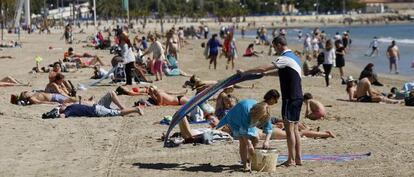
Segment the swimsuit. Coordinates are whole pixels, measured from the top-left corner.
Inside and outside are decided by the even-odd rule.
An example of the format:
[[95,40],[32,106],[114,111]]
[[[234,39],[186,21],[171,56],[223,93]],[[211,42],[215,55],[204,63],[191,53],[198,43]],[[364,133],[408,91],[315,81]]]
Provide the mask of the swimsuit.
[[60,94],[52,94],[52,96],[51,101],[53,102],[57,102],[61,104],[62,104],[69,98],[65,96]]
[[363,96],[362,96],[358,98],[357,99],[358,102],[372,102],[372,97],[367,95]]
[[178,104],[181,105],[182,105],[181,102],[181,98],[182,100],[183,96],[177,96]]

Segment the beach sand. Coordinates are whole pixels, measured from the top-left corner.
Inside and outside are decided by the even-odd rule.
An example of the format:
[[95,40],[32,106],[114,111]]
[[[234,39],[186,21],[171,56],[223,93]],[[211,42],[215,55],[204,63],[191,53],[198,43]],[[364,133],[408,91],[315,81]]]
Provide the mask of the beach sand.
[[[249,173],[240,172],[238,149],[238,142],[219,142],[212,145],[196,145],[188,144],[175,148],[163,148],[163,143],[158,140],[168,127],[164,125],[154,124],[167,115],[173,115],[180,107],[146,107],[144,116],[133,115],[113,118],[79,118],[42,120],[40,115],[54,107],[50,105],[16,106],[9,103],[10,94],[33,89],[43,89],[47,83],[47,74],[30,74],[29,72],[34,65],[34,57],[38,55],[44,58],[42,65],[50,64],[63,56],[64,51],[68,46],[60,39],[61,33],[42,35],[35,34],[22,36],[23,48],[7,49],[0,50],[0,55],[12,55],[14,59],[0,59],[0,77],[10,75],[24,82],[30,82],[34,87],[16,87],[0,88],[0,176],[8,177],[15,176],[167,176],[175,177],[188,176],[361,176],[414,176],[414,108],[398,105],[355,103],[340,100],[346,100],[345,86],[340,85],[337,68],[333,70],[332,88],[326,88],[323,78],[303,77],[303,92],[310,92],[325,105],[333,105],[327,108],[328,115],[326,120],[319,121],[301,120],[314,129],[319,126],[323,130],[333,130],[338,137],[331,139],[306,139],[302,142],[303,154],[350,154],[371,152],[372,156],[366,159],[346,162],[304,162],[304,166],[288,168],[278,168],[275,174],[253,172]],[[189,73],[195,73],[204,80],[224,79],[236,71],[226,70],[224,58],[219,59],[218,71],[208,70],[208,63],[202,55],[203,50],[200,46],[202,40],[189,40],[189,44],[184,47],[179,61],[182,69]],[[259,100],[268,89],[275,88],[280,90],[278,78],[268,77],[259,80],[242,83],[246,85],[255,84],[255,89],[237,89],[236,94],[240,99],[251,98]],[[271,62],[271,57],[266,56],[257,58],[247,58],[239,57],[236,62],[236,68],[245,69]],[[182,90],[182,85],[187,78],[183,77],[166,77],[163,81],[154,83],[160,88],[173,91]],[[82,69],[74,73],[66,73],[66,77],[76,83],[88,83],[93,69]],[[392,86],[400,87],[405,81],[403,77],[380,75],[385,87],[377,88],[387,93]],[[98,98],[117,86],[99,86],[77,93],[85,97],[94,95]],[[104,61],[109,62],[112,57],[108,51],[94,50],[90,48],[82,48],[81,43],[72,45],[77,53],[88,52],[103,56]],[[352,74],[356,79],[363,66],[353,66],[347,62],[346,75]],[[279,150],[281,154],[287,154],[286,141],[272,141],[271,146]],[[130,107],[139,97],[120,96],[121,101]],[[245,40],[238,40],[239,55],[243,52],[249,41]],[[280,103],[272,108],[272,115],[280,118]],[[267,52],[268,47],[257,46],[255,50]],[[48,50],[49,45],[64,50]],[[86,35],[77,35],[77,39],[86,39]],[[12,40],[18,37],[7,35],[7,39]],[[206,127],[206,125],[191,126],[194,127]],[[191,90],[187,95],[194,95]]]

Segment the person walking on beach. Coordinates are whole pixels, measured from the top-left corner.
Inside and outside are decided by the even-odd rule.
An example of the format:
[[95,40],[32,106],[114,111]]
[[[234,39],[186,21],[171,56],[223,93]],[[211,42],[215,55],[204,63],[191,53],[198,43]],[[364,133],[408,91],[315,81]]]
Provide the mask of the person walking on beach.
[[342,80],[342,84],[345,85],[346,83],[345,81],[343,68],[345,65],[345,57],[344,59],[346,48],[342,43],[338,42],[335,43],[336,53],[335,61],[336,66],[339,70],[341,79]]
[[217,62],[217,58],[219,50],[219,49],[222,45],[218,39],[217,38],[218,35],[217,34],[213,34],[210,40],[207,42],[207,46],[206,46],[209,50],[208,58],[210,58],[210,60],[209,69],[210,69],[212,64],[214,64],[214,68],[216,71]]
[[237,49],[234,37],[234,33],[232,32],[228,34],[228,38],[227,36],[225,43],[224,41],[224,46],[226,50],[226,54],[228,61],[227,59],[226,71],[229,67],[230,62],[232,64],[232,68],[233,70],[235,66],[235,62],[234,61],[237,57]]
[[288,151],[288,158],[286,162],[282,163],[282,165],[287,166],[302,165],[301,158],[301,144],[298,124],[300,120],[300,114],[303,102],[303,97],[301,79],[301,61],[299,57],[295,55],[293,51],[288,48],[286,38],[280,36],[273,39],[272,44],[273,46],[280,55],[272,63],[254,68],[243,72],[239,69],[239,73],[243,74],[254,73],[263,73],[268,74],[272,71],[278,71],[282,98],[282,115],[286,131]]
[[390,73],[392,72],[392,68],[394,65],[395,73],[396,74],[398,74],[398,62],[400,59],[400,52],[395,40],[393,40],[388,48],[386,53],[388,58],[389,58],[389,69]]
[[377,55],[378,57],[379,52],[379,48],[378,47],[379,43],[377,37],[375,36],[373,40],[370,44],[369,48],[372,48],[372,50],[370,54],[367,56],[372,57],[374,57],[374,52],[376,57]]
[[326,43],[326,44],[325,48],[323,52],[324,56],[324,59],[323,66],[325,74],[325,78],[326,86],[329,87],[330,87],[330,85],[329,81],[331,76],[330,75],[331,71],[333,66],[335,66],[336,55],[332,40],[328,40]]
[[142,56],[143,57],[148,54],[152,52],[153,53],[153,57],[154,63],[152,67],[153,73],[156,77],[156,81],[162,80],[163,71],[162,66],[165,59],[164,50],[161,43],[158,41],[156,36],[152,35],[149,38],[152,43],[150,47],[146,50]]

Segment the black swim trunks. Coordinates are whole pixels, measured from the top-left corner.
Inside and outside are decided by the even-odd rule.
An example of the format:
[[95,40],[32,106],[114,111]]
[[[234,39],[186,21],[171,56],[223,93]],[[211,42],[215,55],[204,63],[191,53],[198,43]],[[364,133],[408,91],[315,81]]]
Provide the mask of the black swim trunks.
[[294,123],[299,122],[300,118],[300,114],[303,102],[303,99],[299,98],[300,99],[284,99],[282,102],[282,115],[283,119]]
[[357,99],[358,102],[372,102],[372,97],[367,95],[363,96],[362,96]]

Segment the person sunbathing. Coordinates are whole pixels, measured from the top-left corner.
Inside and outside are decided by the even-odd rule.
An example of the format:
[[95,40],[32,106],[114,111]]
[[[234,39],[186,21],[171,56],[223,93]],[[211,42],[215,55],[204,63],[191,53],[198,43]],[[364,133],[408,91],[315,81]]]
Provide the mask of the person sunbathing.
[[[183,88],[185,88],[189,87],[193,90],[196,90],[196,94],[200,93],[201,92],[205,89],[209,87],[218,83],[220,81],[215,80],[209,81],[204,81],[200,79],[200,78],[195,75],[192,75],[189,80],[184,83]],[[253,86],[247,86],[239,85],[235,84],[234,87],[235,88],[239,89],[243,88],[247,88],[251,89],[254,88],[254,84],[251,85]]]
[[72,86],[71,86],[69,82],[68,86],[69,85],[68,87],[65,83],[66,82],[64,78],[66,77],[63,74],[59,73],[57,73],[52,81],[46,86],[45,91],[47,93],[58,93],[67,97],[76,96],[76,92]]
[[350,76],[347,81],[346,92],[348,93],[348,97],[349,101],[354,102],[352,101],[357,101],[356,91],[357,87],[357,81],[352,78],[352,76]]
[[[59,112],[59,118],[78,117],[107,117],[122,116],[127,115],[133,113],[138,113],[139,115],[143,115],[142,109],[138,107],[131,108],[127,108],[120,103],[116,93],[113,91],[107,93],[96,103],[90,101],[86,101],[81,103],[71,104],[64,104],[60,107]],[[114,109],[110,107],[113,102],[120,109]]]
[[[98,56],[89,54],[90,53],[85,53],[82,55],[74,53],[74,51],[72,47],[70,47],[66,53],[65,51],[64,58],[63,62],[74,62],[78,63],[81,68],[93,67],[98,64],[102,66],[107,66]],[[87,59],[85,58],[92,58],[91,60]]]
[[0,81],[0,87],[18,86],[30,86],[30,83],[25,84],[21,82],[10,76],[7,76],[3,78]]
[[252,43],[250,44],[249,44],[245,51],[246,52],[242,55],[245,57],[250,57],[254,56],[257,57],[262,56],[263,52],[264,51],[260,52],[255,51],[254,46],[254,44]]
[[182,92],[167,92],[158,88],[154,86],[150,86],[148,90],[148,94],[150,97],[151,103],[152,101],[155,105],[162,106],[174,106],[183,105],[189,101],[191,99],[183,94],[187,93],[187,90]]
[[[309,128],[304,124],[303,123],[299,123],[299,133],[301,137],[314,138],[335,138],[336,136],[333,132],[328,130],[326,131],[319,131],[319,126],[316,131]],[[275,122],[276,125],[273,126],[272,135],[271,134],[271,139],[274,140],[286,139],[286,132],[282,129],[284,129],[283,121],[281,120],[273,119],[272,122]],[[261,131],[259,131],[259,139],[263,140],[267,136]]]
[[63,95],[57,93],[53,93],[37,92],[23,91],[25,92],[21,92],[20,96],[19,96],[12,94],[11,97],[11,103],[14,104],[18,104],[19,101],[23,101],[30,104],[53,104],[60,103],[60,104],[77,102],[78,101],[76,98],[72,97],[67,97]]
[[326,116],[326,112],[325,107],[323,104],[318,101],[314,99],[311,93],[305,93],[304,96],[304,101],[306,109],[305,110],[305,117],[306,117],[312,120],[317,120],[322,119]]
[[358,102],[369,102],[376,103],[383,102],[391,104],[397,104],[401,103],[400,101],[387,98],[381,94],[381,93],[374,89],[373,89],[371,84],[375,81],[374,76],[373,77],[372,73],[367,73],[366,77],[361,79],[357,85],[356,92],[356,97]]

